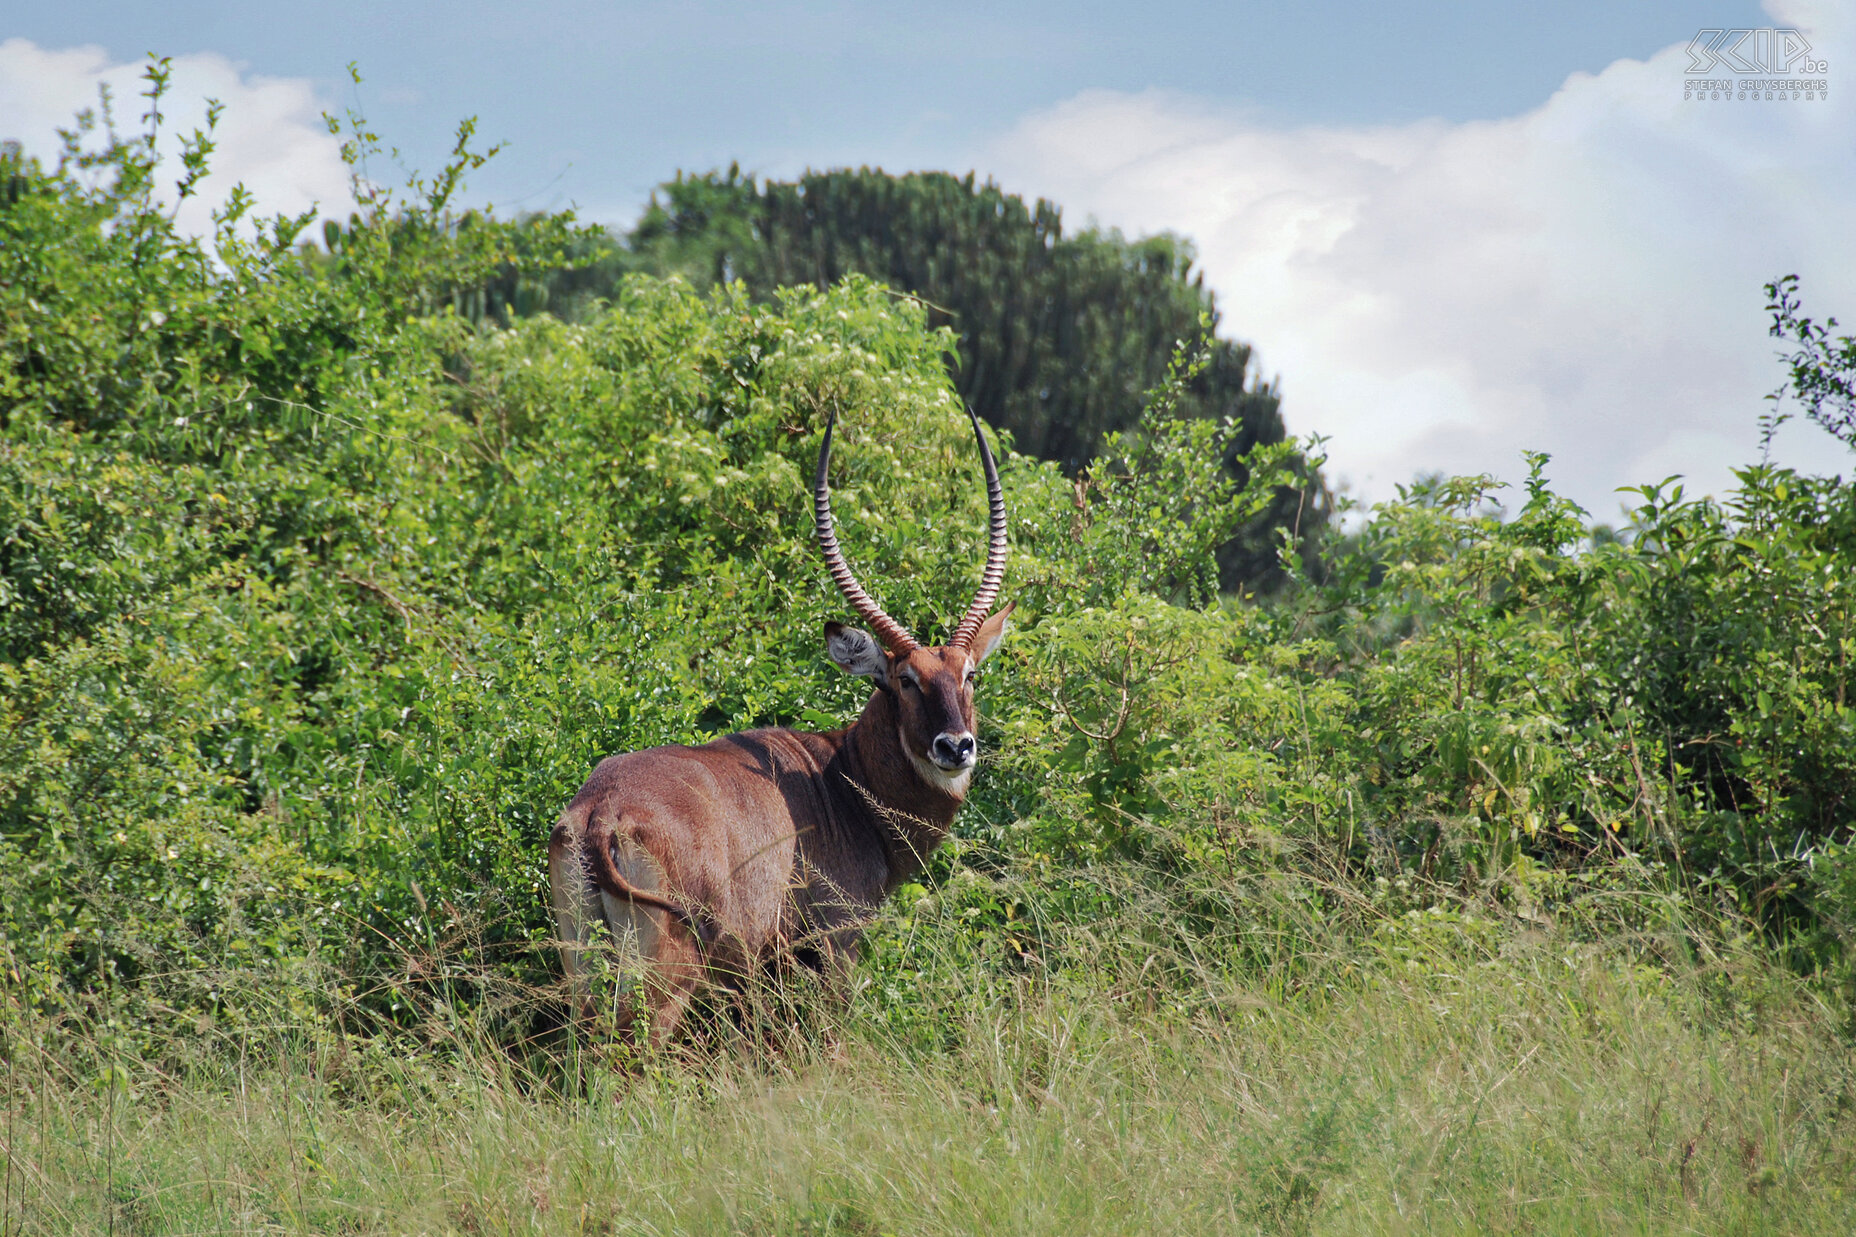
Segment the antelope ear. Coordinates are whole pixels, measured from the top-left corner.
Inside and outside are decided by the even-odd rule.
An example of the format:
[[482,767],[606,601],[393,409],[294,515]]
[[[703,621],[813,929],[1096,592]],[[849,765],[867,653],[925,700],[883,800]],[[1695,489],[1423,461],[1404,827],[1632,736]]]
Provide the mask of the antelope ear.
[[970,646],[975,667],[984,662],[996,649],[1009,628],[1008,618],[1016,602],[1008,602],[1005,606],[993,614],[979,627]]
[[826,647],[831,660],[844,671],[855,676],[870,678],[880,685],[886,684],[888,675],[888,660],[875,638],[860,629],[847,627],[833,620],[825,624]]

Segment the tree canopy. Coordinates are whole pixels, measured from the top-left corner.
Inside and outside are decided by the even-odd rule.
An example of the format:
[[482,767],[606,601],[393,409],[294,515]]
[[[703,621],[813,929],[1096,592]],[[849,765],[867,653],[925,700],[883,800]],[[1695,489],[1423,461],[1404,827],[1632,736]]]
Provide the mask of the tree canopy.
[[[1255,372],[1250,347],[1216,334],[1222,317],[1187,240],[1166,233],[1134,240],[1093,228],[1066,236],[1059,206],[1041,199],[1031,204],[989,182],[938,172],[892,175],[873,168],[811,172],[795,181],[758,181],[731,167],[728,171],[680,177],[663,185],[624,241],[593,239],[579,251],[581,266],[538,279],[507,276],[491,291],[490,304],[518,312],[546,306],[571,317],[592,299],[610,298],[628,271],[680,276],[699,287],[739,282],[759,301],[788,286],[830,287],[851,273],[864,275],[923,301],[930,327],[949,327],[958,345],[947,354],[957,394],[991,424],[1011,432],[1015,448],[1079,474],[1101,452],[1109,434],[1134,429],[1149,392],[1161,384],[1174,351],[1183,346],[1206,353],[1180,395],[1178,414],[1230,427],[1218,444],[1226,467],[1241,484],[1247,452],[1285,439],[1279,391]],[[1304,467],[1302,479],[1220,549],[1221,578],[1226,590],[1277,583],[1277,529],[1307,540],[1327,518],[1326,497],[1317,474]]]

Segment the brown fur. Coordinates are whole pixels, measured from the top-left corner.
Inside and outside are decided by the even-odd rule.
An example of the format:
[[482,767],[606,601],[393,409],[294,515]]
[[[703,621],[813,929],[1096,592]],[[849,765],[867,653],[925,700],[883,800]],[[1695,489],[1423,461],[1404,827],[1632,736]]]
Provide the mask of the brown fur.
[[658,747],[611,757],[601,762],[554,826],[549,848],[551,880],[568,974],[579,978],[579,952],[588,946],[596,907],[615,938],[636,937],[652,1040],[659,1043],[673,1032],[691,997],[705,983],[746,983],[780,955],[807,949],[833,972],[849,964],[867,918],[894,889],[919,874],[947,832],[966,792],[966,776],[938,775],[928,758],[936,734],[974,730],[972,671],[1003,637],[1009,605],[982,625],[972,648],[947,647],[888,654],[880,685],[853,726],[824,734],[767,728],[728,736],[703,745]]

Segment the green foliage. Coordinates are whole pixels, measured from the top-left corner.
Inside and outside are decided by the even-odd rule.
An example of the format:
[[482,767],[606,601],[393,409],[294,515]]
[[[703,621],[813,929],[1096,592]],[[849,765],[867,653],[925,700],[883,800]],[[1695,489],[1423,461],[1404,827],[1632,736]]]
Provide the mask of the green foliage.
[[[386,1016],[403,1007],[403,949],[465,923],[493,922],[485,948],[516,944],[519,969],[546,965],[523,950],[546,931],[539,847],[554,813],[603,754],[762,723],[833,724],[857,707],[856,686],[820,669],[816,632],[840,605],[813,561],[804,483],[828,409],[847,412],[837,494],[848,549],[894,613],[926,636],[941,634],[977,581],[984,516],[969,438],[941,362],[952,338],[925,326],[923,308],[860,279],[763,303],[635,276],[603,315],[576,326],[539,316],[505,329],[472,320],[454,296],[514,251],[501,224],[445,215],[471,154],[464,127],[453,165],[405,202],[359,180],[364,213],[337,231],[332,255],[295,250],[293,225],[249,240],[227,214],[213,253],[175,231],[152,191],[152,135],[82,153],[77,133],[58,167],[20,164],[21,192],[3,214],[0,674],[10,746],[0,776],[0,925],[16,977],[38,1002],[82,1001],[122,979],[151,999],[212,1007],[221,996],[162,976],[205,975],[248,958],[335,957]],[[1029,499],[1014,534],[1026,613],[1101,583],[1090,549],[1111,534],[1201,592],[1213,510],[1173,502],[1156,475],[1103,481],[1120,505],[1167,516],[1096,519],[1055,470],[1007,455],[1008,484]],[[1155,452],[1178,452],[1186,441],[1171,421],[1154,426]],[[348,154],[358,165],[375,141],[354,117]]]
[[[1511,521],[1489,506],[1486,479],[1459,479],[1416,488],[1381,509],[1335,566],[1317,616],[1336,641],[1337,669],[1358,684],[1359,736],[1374,743],[1362,800],[1385,839],[1432,873],[1457,862],[1495,873],[1521,862],[1587,863],[1608,854],[1670,865],[1780,933],[1846,932],[1852,907],[1835,898],[1813,901],[1815,867],[1839,853],[1856,823],[1856,716],[1848,700],[1852,643],[1850,583],[1856,562],[1856,504],[1842,483],[1761,464],[1739,471],[1739,488],[1723,501],[1690,498],[1674,480],[1645,487],[1627,539],[1589,537],[1580,511],[1548,490],[1536,455],[1527,504]],[[1836,951],[1833,939],[1819,935],[1813,948]]]
[[1771,336],[1796,342],[1797,348],[1785,358],[1790,366],[1787,383],[1773,398],[1778,399],[1789,393],[1804,405],[1808,417],[1847,445],[1856,450],[1856,337],[1830,335],[1839,324],[1834,316],[1821,325],[1801,313],[1797,275],[1789,275],[1766,285],[1767,309],[1772,313]]
[[[277,1016],[375,1034],[426,1033],[434,1000],[515,1043],[533,1032],[536,1003],[497,995],[551,977],[542,850],[551,820],[602,755],[769,723],[829,728],[855,714],[863,692],[821,657],[819,626],[843,610],[811,547],[806,482],[828,414],[842,418],[833,494],[849,558],[888,610],[926,640],[942,637],[977,583],[986,517],[970,436],[944,357],[964,347],[928,306],[859,275],[772,292],[631,274],[579,320],[486,314],[472,292],[510,263],[579,261],[588,239],[565,219],[507,224],[453,207],[472,154],[468,124],[445,171],[400,197],[359,181],[360,211],[318,251],[297,248],[302,218],[250,229],[236,194],[209,254],[153,198],[153,135],[115,136],[106,118],[74,131],[56,167],[12,159],[0,219],[0,747],[0,933],[9,1017],[32,1008],[164,1044],[177,1012],[227,1025]],[[1217,975],[1266,973],[1283,990],[1322,982],[1309,924],[1346,941],[1481,939],[1491,916],[1530,924],[1647,888],[1766,932],[1801,970],[1844,976],[1856,911],[1856,725],[1848,695],[1856,509],[1841,482],[1758,465],[1719,501],[1654,484],[1625,535],[1602,535],[1533,468],[1524,504],[1509,516],[1481,477],[1417,484],[1368,515],[1311,570],[1273,512],[1319,461],[1294,443],[1262,445],[1192,403],[1220,348],[1201,328],[1150,377],[1139,418],[1103,438],[1079,474],[1000,444],[1020,623],[983,688],[985,767],[949,848],[872,931],[865,1013],[916,1049],[959,1041],[975,1012],[1025,984],[1137,990],[1158,1009],[1196,1018]],[[1220,547],[1270,523],[1295,588],[1266,605],[1220,593]],[[349,155],[359,167],[378,142],[351,117]],[[1665,932],[1653,899],[1629,928]]]
[[[787,286],[829,287],[857,272],[924,300],[932,327],[951,326],[959,343],[950,353],[956,391],[990,424],[1010,432],[1019,450],[1078,474],[1109,447],[1113,435],[1135,430],[1150,389],[1162,386],[1178,349],[1202,354],[1174,400],[1180,414],[1230,428],[1209,448],[1238,485],[1248,480],[1246,458],[1254,448],[1284,443],[1278,393],[1254,374],[1249,347],[1214,336],[1220,315],[1184,239],[1165,234],[1132,241],[1094,229],[1066,236],[1057,206],[1041,200],[1031,205],[989,183],[934,172],[893,176],[869,169],[809,173],[794,182],[757,182],[732,169],[663,184],[622,249],[583,248],[581,268],[547,277],[555,301],[569,308],[612,293],[628,269],[682,277],[700,288],[739,280],[760,300]],[[1280,583],[1276,557],[1277,528],[1311,539],[1327,516],[1319,477],[1306,467],[1282,474],[1283,486],[1223,537],[1218,558],[1226,590]],[[511,275],[490,289],[490,299],[513,305],[520,291]]]
[[[960,341],[957,389],[982,416],[1012,432],[1021,449],[1076,471],[1096,455],[1106,434],[1133,426],[1147,389],[1158,384],[1179,341],[1204,339],[1219,367],[1207,366],[1187,399],[1193,413],[1243,421],[1251,442],[1282,439],[1274,392],[1264,384],[1247,385],[1248,348],[1210,336],[1217,319],[1211,296],[1194,273],[1191,245],[1168,234],[1128,243],[1116,234],[1088,231],[1066,238],[1057,206],[1041,200],[1031,206],[995,186],[936,172],[893,176],[869,169],[808,174],[795,182],[755,182],[731,172],[680,178],[663,186],[632,234],[631,246],[651,268],[682,274],[700,285],[739,279],[762,296],[788,285],[829,286],[853,271],[870,275],[928,300],[935,322],[952,324]],[[1229,405],[1200,410],[1195,402],[1207,399]]]

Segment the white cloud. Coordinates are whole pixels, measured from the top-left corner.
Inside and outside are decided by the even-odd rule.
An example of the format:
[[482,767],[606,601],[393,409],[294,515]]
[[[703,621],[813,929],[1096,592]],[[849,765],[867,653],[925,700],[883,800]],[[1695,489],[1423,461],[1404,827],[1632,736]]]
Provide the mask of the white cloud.
[[[1804,28],[1834,88],[1828,101],[1683,101],[1689,31],[1648,61],[1620,60],[1597,74],[1576,73],[1534,111],[1488,122],[1285,128],[1176,94],[1091,91],[1024,119],[993,145],[987,164],[1005,185],[1056,199],[1071,213],[1135,233],[1171,228],[1194,239],[1232,335],[1255,343],[1267,373],[1281,373],[1291,431],[1330,434],[1331,473],[1371,500],[1423,471],[1488,472],[1518,480],[1523,448],[1552,451],[1555,485],[1605,519],[1619,510],[1614,488],[1686,473],[1692,489],[1720,491],[1757,452],[1757,419],[1783,375],[1767,332],[1761,284],[1780,273],[1802,275],[1807,312],[1856,324],[1856,77],[1851,41],[1830,9],[1787,7],[1772,24]],[[1849,473],[1856,457],[1802,420],[1782,430],[1775,455],[1798,466]]]
[[[164,125],[162,190],[169,201],[178,175],[178,136],[203,126],[209,97],[226,104],[216,132],[217,148],[211,160],[212,174],[181,208],[177,223],[197,235],[211,231],[210,211],[240,182],[254,195],[260,214],[296,213],[319,203],[325,215],[345,216],[352,208],[347,169],[320,116],[323,108],[309,82],[299,79],[256,76],[215,52],[173,57],[170,90],[162,102]],[[90,46],[51,51],[19,37],[0,42],[0,139],[19,140],[27,152],[51,162],[61,148],[57,130],[72,127],[77,112],[97,106],[99,85],[110,87],[118,132],[142,132],[146,103],[141,63],[113,63],[102,48]]]

